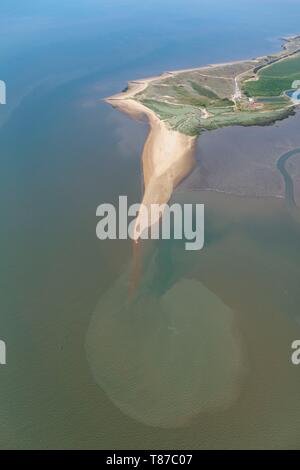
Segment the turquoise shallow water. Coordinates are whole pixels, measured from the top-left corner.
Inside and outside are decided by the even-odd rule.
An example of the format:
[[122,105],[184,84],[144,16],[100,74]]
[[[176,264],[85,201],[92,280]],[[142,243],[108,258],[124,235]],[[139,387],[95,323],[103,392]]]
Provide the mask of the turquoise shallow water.
[[[1,399],[0,410],[0,448],[136,448],[299,447],[300,412],[298,371],[289,361],[291,342],[299,336],[299,227],[297,216],[287,210],[283,200],[235,197],[209,192],[178,190],[174,200],[206,203],[207,213],[206,247],[201,253],[187,253],[179,241],[162,242],[145,249],[142,284],[135,305],[128,308],[124,286],[133,251],[130,241],[99,242],[95,237],[96,207],[102,202],[117,202],[120,193],[128,195],[130,202],[138,202],[141,195],[139,157],[147,130],[145,124],[132,121],[102,102],[100,98],[123,89],[129,79],[156,74],[164,70],[261,55],[278,49],[278,36],[298,32],[300,5],[289,0],[290,8],[282,9],[281,2],[219,2],[173,1],[144,3],[131,0],[106,1],[43,2],[10,0],[1,4],[1,78],[7,82],[8,104],[0,108],[1,208],[1,299],[0,336],[8,345],[8,365],[0,370]],[[282,155],[296,131],[287,129]]]
[[297,95],[297,91],[295,90],[290,90],[285,93],[290,97],[293,97],[294,100],[296,100],[300,101],[300,91]]

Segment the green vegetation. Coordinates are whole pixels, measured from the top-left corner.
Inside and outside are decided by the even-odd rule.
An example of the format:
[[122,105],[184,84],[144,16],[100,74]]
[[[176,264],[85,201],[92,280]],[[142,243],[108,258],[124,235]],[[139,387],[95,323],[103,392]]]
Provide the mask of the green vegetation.
[[192,106],[173,105],[173,104],[166,103],[153,100],[144,100],[143,104],[155,112],[161,120],[168,122],[172,129],[176,130],[185,134],[193,136],[199,134],[201,130],[201,120],[202,114],[200,109]]
[[275,79],[271,78],[261,78],[257,81],[252,81],[245,83],[245,86],[243,90],[247,96],[251,97],[255,97],[259,96],[262,97],[266,97],[279,96],[285,91],[291,88],[292,81],[288,78]]
[[300,70],[300,53],[291,58],[286,59],[275,63],[261,70],[261,75],[264,77],[285,77],[289,76],[297,78],[297,75],[299,78]]
[[202,86],[196,82],[194,81],[189,81],[194,91],[195,90],[199,95],[206,96],[207,98],[214,99],[219,99],[218,95],[211,90]]
[[296,55],[295,57],[280,61],[260,70],[258,73],[259,80],[255,81],[249,81],[245,82],[243,90],[247,96],[262,96],[266,97],[279,96],[286,90],[290,89],[294,80],[300,79],[300,55]]
[[259,103],[263,103],[273,105],[271,104],[278,106],[278,105],[281,106],[289,105],[290,103],[289,98],[286,96],[277,96],[275,97],[267,97],[257,98],[257,102]]
[[173,90],[175,91],[176,95],[179,99],[180,103],[185,104],[187,104],[195,106],[206,106],[210,103],[210,99],[207,96],[199,94],[200,95],[195,95],[188,90],[182,86],[178,85],[174,85]]
[[187,135],[194,136],[198,135],[204,130],[211,130],[226,126],[239,125],[245,126],[269,124],[275,120],[283,119],[293,112],[293,108],[275,109],[271,108],[263,113],[259,110],[253,111],[241,111],[237,112],[232,108],[208,108],[207,110],[211,116],[204,120],[201,109],[191,106],[174,105],[152,100],[146,100],[142,103],[155,112],[161,120],[168,122],[171,128]]

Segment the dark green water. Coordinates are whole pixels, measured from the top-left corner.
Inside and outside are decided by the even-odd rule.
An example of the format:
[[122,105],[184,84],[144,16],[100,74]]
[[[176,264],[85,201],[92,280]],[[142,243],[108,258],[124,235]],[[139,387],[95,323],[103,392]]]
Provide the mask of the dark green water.
[[[128,195],[130,203],[140,201],[140,155],[147,130],[145,124],[135,122],[104,104],[100,98],[122,89],[129,79],[156,74],[162,70],[261,55],[278,49],[277,37],[297,31],[300,7],[288,1],[293,8],[282,9],[282,2],[201,2],[140,2],[134,1],[98,2],[91,0],[71,2],[3,0],[1,7],[1,78],[8,82],[8,105],[0,108],[1,208],[1,297],[0,338],[7,342],[7,366],[0,368],[0,448],[241,448],[246,447],[299,448],[300,422],[300,370],[290,363],[290,342],[300,337],[299,317],[300,227],[296,217],[289,212],[283,199],[244,197],[178,188],[173,201],[205,203],[206,210],[206,244],[202,252],[187,253],[181,242],[173,240],[142,246],[143,259],[141,284],[133,303],[129,303],[127,292],[133,245],[128,241],[101,242],[95,237],[96,207],[103,202],[117,203],[120,194]],[[297,116],[277,129],[284,134],[276,155],[299,146]],[[251,138],[249,149],[256,145],[260,150],[263,136]]]

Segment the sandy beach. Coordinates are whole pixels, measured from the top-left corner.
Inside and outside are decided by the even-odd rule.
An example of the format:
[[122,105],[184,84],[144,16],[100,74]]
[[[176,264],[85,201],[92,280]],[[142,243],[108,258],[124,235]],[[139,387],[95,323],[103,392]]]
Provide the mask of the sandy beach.
[[[124,92],[113,96],[106,99],[107,102],[119,110],[128,114],[135,119],[139,120],[142,116],[146,116],[150,126],[149,134],[145,143],[141,158],[142,158],[144,183],[144,194],[141,202],[143,206],[147,208],[149,215],[152,204],[164,204],[169,201],[176,186],[188,175],[195,165],[195,146],[197,137],[191,137],[169,129],[166,124],[157,117],[153,111],[134,100],[133,97],[147,87],[148,83],[169,75],[169,72],[160,76],[131,82],[128,85],[128,89]],[[143,217],[143,213],[139,213],[135,225],[134,238],[138,240],[142,232],[149,227],[148,218]],[[152,219],[152,224],[155,224],[158,220]]]

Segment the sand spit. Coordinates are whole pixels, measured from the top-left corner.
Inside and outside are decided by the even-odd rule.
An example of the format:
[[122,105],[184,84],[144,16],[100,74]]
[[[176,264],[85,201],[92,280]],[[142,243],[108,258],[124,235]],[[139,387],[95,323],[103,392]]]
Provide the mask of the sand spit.
[[[197,138],[188,136],[170,129],[165,122],[160,120],[155,113],[140,103],[132,99],[135,95],[147,87],[149,82],[160,79],[170,74],[169,72],[159,77],[155,77],[144,80],[130,82],[126,91],[106,99],[112,106],[138,120],[143,116],[147,117],[150,127],[149,133],[143,149],[142,157],[144,184],[144,195],[142,201],[143,206],[147,208],[150,215],[150,208],[152,204],[164,204],[168,202],[171,197],[173,191],[180,182],[188,175],[195,165],[195,146]],[[149,227],[148,219],[142,216],[146,214],[141,212],[137,218],[135,228],[135,238],[137,241],[142,232]],[[152,218],[152,225],[158,221]]]

